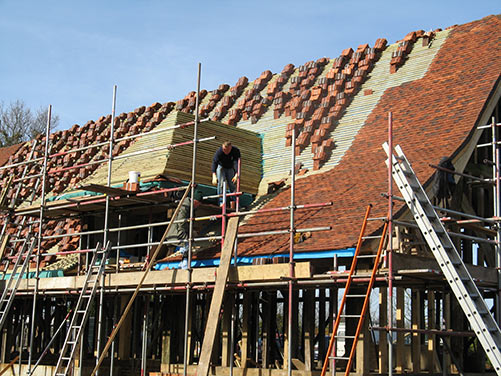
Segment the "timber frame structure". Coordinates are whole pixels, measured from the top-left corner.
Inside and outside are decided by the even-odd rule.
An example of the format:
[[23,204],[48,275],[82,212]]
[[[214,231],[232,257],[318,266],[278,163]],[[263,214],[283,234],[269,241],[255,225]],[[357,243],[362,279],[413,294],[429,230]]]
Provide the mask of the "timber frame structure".
[[[74,374],[150,375],[195,374],[200,364],[206,324],[216,327],[207,373],[218,375],[320,375],[324,360],[350,350],[357,323],[348,317],[359,311],[364,299],[353,299],[345,305],[343,327],[345,339],[335,344],[333,354],[326,354],[354,250],[349,247],[333,254],[307,257],[297,249],[305,237],[330,231],[332,223],[297,221],[297,211],[322,211],[332,202],[301,203],[296,196],[298,137],[295,126],[291,127],[290,144],[289,185],[277,193],[288,197],[286,206],[242,209],[239,204],[241,193],[238,185],[236,194],[236,211],[227,211],[226,206],[203,205],[196,217],[191,199],[187,270],[172,265],[162,270],[150,270],[149,258],[155,249],[162,246],[157,229],[165,229],[175,216],[171,212],[177,205],[175,192],[190,190],[191,197],[195,197],[197,156],[197,146],[211,137],[199,137],[200,70],[199,66],[192,139],[172,146],[192,145],[190,183],[146,192],[129,191],[112,187],[113,152],[120,141],[114,137],[116,86],[114,92],[109,139],[85,148],[102,148],[109,156],[93,163],[107,164],[107,184],[84,186],[98,195],[50,202],[46,201],[46,181],[49,175],[51,111],[49,107],[44,153],[19,163],[1,166],[1,170],[41,164],[41,171],[35,178],[40,180],[41,196],[23,207],[0,196],[0,205],[7,215],[2,219],[24,218],[19,238],[12,240],[4,230],[0,240],[2,260],[9,263],[22,255],[6,254],[7,243],[20,244],[34,238],[37,243],[30,270],[20,282],[3,326],[0,341],[0,372],[37,374],[43,368],[48,375],[53,373],[67,330],[64,325],[80,294],[96,243],[111,241],[110,257],[76,352]],[[367,203],[376,202],[376,212],[359,251],[367,257],[361,261],[353,282],[362,295],[370,279],[372,255],[376,252],[383,225],[388,222],[389,228],[383,262],[377,271],[370,307],[356,345],[356,360],[351,374],[463,374],[492,371],[482,349],[407,208],[400,203],[389,169],[385,197],[366,197]],[[455,177],[455,189],[450,198],[434,204],[444,207],[440,220],[454,236],[456,247],[498,323],[501,319],[500,181],[499,171],[500,105],[501,88],[499,78],[466,142],[450,157],[457,171],[445,170]],[[203,267],[195,251],[196,245],[225,241],[226,222],[235,216],[246,222],[239,227],[222,298],[222,306],[215,319],[209,313],[220,270],[217,262]],[[58,255],[42,246],[45,240],[79,237],[78,250],[63,253],[78,255],[73,275],[41,278],[44,257]],[[241,263],[239,249],[249,249],[247,239],[278,235],[287,237],[286,252],[272,258],[272,263],[256,262],[248,266]],[[87,219],[88,228],[47,236],[42,229],[46,222],[82,216]],[[264,231],[252,221],[257,216],[274,212],[284,213],[288,227],[270,227]],[[136,287],[139,292],[109,350],[103,354],[104,343],[118,322]],[[215,234],[195,237],[195,223],[215,220],[221,230]],[[120,265],[121,250],[137,249],[138,265]],[[390,144],[399,136],[390,114],[386,133]],[[338,361],[328,372],[344,374],[345,363]],[[208,259],[223,259],[222,251],[214,246]],[[11,185],[34,178],[23,174],[12,179]],[[154,130],[125,137],[144,138],[158,133]],[[425,188],[431,198],[432,178],[428,173]],[[133,216],[144,220],[129,224],[124,218]],[[350,219],[359,229],[364,219],[360,217]],[[123,234],[143,230],[141,237]],[[5,279],[9,272],[8,263],[3,270]],[[96,364],[101,355],[104,359],[97,370]],[[149,276],[138,286],[145,273],[144,266]],[[186,123],[178,122],[174,127],[185,127]],[[65,155],[82,151],[66,150]],[[385,165],[383,158],[373,163]]]

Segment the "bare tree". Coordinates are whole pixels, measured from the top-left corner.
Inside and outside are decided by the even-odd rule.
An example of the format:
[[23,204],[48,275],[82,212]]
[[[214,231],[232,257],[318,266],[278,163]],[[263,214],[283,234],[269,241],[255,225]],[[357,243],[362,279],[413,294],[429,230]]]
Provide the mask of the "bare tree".
[[[44,132],[47,121],[47,112],[42,106],[34,112],[26,106],[22,100],[17,100],[6,106],[0,102],[0,147],[10,146],[31,139]],[[56,128],[59,123],[59,116],[52,114],[51,121],[51,127]]]

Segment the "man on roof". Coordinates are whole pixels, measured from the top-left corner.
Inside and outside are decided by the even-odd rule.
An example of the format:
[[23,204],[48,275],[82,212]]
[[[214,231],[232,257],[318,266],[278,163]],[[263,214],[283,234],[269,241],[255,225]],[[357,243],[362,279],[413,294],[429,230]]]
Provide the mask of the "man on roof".
[[[191,197],[186,197],[182,203],[179,211],[167,235],[166,240],[176,242],[170,246],[167,252],[167,256],[172,255],[179,255],[183,258],[180,264],[180,268],[187,269],[188,267],[187,263],[188,251],[188,243],[190,222],[189,224],[190,215]],[[196,209],[200,206],[202,198],[202,194],[196,190],[193,202],[194,209]]]
[[[217,186],[217,194],[222,196],[223,190],[223,182],[225,182],[230,191],[234,193],[236,189],[235,185],[238,178],[238,162],[241,157],[240,149],[232,145],[230,141],[225,141],[219,149],[214,154],[212,166],[212,184]],[[233,196],[230,198],[232,209],[234,206],[235,198]],[[220,197],[220,204],[222,204],[222,198]]]

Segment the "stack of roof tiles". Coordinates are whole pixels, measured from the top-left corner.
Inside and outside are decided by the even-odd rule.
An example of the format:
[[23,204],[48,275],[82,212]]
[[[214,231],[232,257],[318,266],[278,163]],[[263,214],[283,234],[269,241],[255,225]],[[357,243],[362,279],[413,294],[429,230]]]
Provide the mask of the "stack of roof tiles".
[[[75,125],[68,130],[55,132],[50,135],[50,156],[47,167],[48,177],[46,184],[46,192],[50,195],[56,195],[71,187],[75,187],[84,179],[93,173],[109,156],[109,145],[105,144],[100,146],[79,151],[70,152],[68,151],[83,148],[92,144],[108,142],[110,134],[111,115],[99,117],[96,122],[90,121],[82,126]],[[174,107],[174,103],[170,102],[165,104],[155,103],[148,107],[142,106],[129,113],[123,113],[116,117],[113,138],[117,139],[149,131],[155,128]],[[41,173],[41,163],[32,163],[27,169],[26,177],[35,176],[23,182],[23,188],[19,191],[17,204],[29,203],[33,191],[36,187],[35,199],[41,197],[41,184],[36,176]],[[10,156],[6,164],[13,164],[28,160],[34,141],[36,144],[32,158],[42,157],[45,143],[45,136],[39,135],[36,139],[19,146],[15,152]],[[65,233],[78,232],[81,227],[80,221],[76,219],[66,219],[64,220],[52,220],[45,222],[43,230],[45,236],[59,235]],[[44,240],[41,247],[46,250],[58,245],[61,252],[77,250],[79,238],[75,236],[56,239]],[[26,166],[22,165],[10,169],[0,170],[0,180],[4,186],[11,173],[20,178]],[[132,144],[135,139],[126,139],[114,144],[113,156],[117,156]],[[13,223],[7,227],[7,234],[15,235],[17,230]],[[8,194],[8,200],[11,202],[15,195],[16,185],[13,185]],[[27,234],[28,226],[21,233],[21,237]],[[38,234],[38,226],[33,226],[34,233]],[[14,223],[20,223],[21,218],[15,218]]]

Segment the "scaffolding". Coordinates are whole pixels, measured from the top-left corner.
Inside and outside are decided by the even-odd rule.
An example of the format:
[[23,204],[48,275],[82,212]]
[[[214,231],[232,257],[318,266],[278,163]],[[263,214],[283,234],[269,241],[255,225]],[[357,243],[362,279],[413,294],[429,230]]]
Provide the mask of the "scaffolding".
[[[471,236],[457,232],[447,231],[449,236],[479,243],[488,243],[494,246],[498,286],[495,296],[495,320],[494,325],[499,325],[501,305],[500,292],[501,281],[499,272],[501,264],[500,259],[501,255],[500,230],[500,193],[499,146],[497,130],[501,123],[497,123],[494,115],[491,120],[491,124],[478,126],[478,131],[491,130],[491,142],[479,144],[475,148],[491,147],[492,161],[484,158],[483,162],[492,166],[492,179],[469,175],[439,166],[430,164],[430,167],[448,174],[458,176],[482,183],[493,184],[493,216],[489,218],[456,211],[446,207],[432,206],[433,210],[448,214],[453,217],[440,217],[442,224],[452,223],[460,225],[473,223],[492,226],[496,229],[494,241],[479,237]],[[451,332],[442,330],[424,329],[406,329],[395,327],[393,319],[395,310],[393,297],[395,280],[392,262],[394,233],[392,228],[395,223],[408,227],[418,228],[414,223],[398,221],[394,219],[393,206],[395,202],[401,201],[406,202],[403,198],[393,194],[394,181],[392,168],[394,164],[393,158],[398,158],[393,155],[393,114],[388,112],[388,138],[387,147],[389,158],[387,163],[388,169],[388,191],[385,195],[388,199],[388,244],[386,252],[388,271],[388,305],[388,318],[386,327],[372,327],[373,330],[386,332],[388,337],[388,374],[392,375],[394,371],[393,351],[394,343],[394,333],[431,334],[440,336],[445,349],[452,358],[457,371],[462,375],[462,368],[458,361],[454,359],[450,345],[446,339],[455,336],[474,337],[480,334],[473,331],[464,332]],[[499,375],[500,369],[496,367],[495,371]],[[446,373],[444,360],[443,372]],[[482,295],[479,296],[483,305]],[[496,359],[497,363],[501,359]]]
[[[27,371],[30,376],[41,363],[43,357],[48,354],[51,344],[58,345],[56,335],[60,333],[69,314],[64,317],[37,361],[34,360],[35,328],[41,309],[41,299],[45,297],[45,293],[40,293],[40,267],[42,258],[46,256],[77,254],[86,255],[86,260],[82,265],[79,257],[78,273],[91,268],[92,264],[89,257],[96,250],[89,245],[89,236],[102,236],[103,244],[107,243],[112,235],[116,235],[116,244],[110,247],[110,252],[116,251],[116,264],[114,269],[108,272],[108,278],[116,277],[116,281],[123,273],[119,267],[120,250],[142,247],[147,249],[140,281],[135,288],[106,282],[106,276],[102,275],[98,291],[99,297],[95,307],[97,313],[95,322],[97,338],[91,338],[95,343],[95,364],[92,375],[99,374],[100,367],[110,351],[108,368],[113,375],[117,358],[114,340],[123,319],[117,319],[120,313],[119,302],[127,294],[134,294],[123,311],[122,318],[131,310],[136,296],[140,293],[152,293],[150,298],[155,298],[156,293],[175,293],[184,298],[184,308],[182,344],[182,367],[178,367],[174,373],[188,374],[194,347],[193,334],[189,331],[193,328],[194,312],[202,312],[210,293],[215,288],[213,283],[201,283],[199,278],[196,282],[193,278],[197,268],[193,264],[194,244],[198,242],[217,241],[222,245],[225,238],[225,227],[229,218],[285,212],[289,214],[289,225],[287,229],[250,232],[236,235],[236,240],[269,235],[288,235],[288,261],[286,275],[280,277],[280,280],[247,282],[243,281],[226,282],[231,291],[228,300],[231,304],[231,309],[223,312],[225,327],[221,330],[229,336],[223,340],[229,344],[225,350],[226,354],[221,354],[221,363],[225,363],[231,376],[235,373],[235,364],[245,367],[249,360],[237,337],[238,328],[247,325],[243,317],[254,314],[258,317],[254,335],[247,327],[246,332],[254,341],[252,362],[257,364],[261,362],[264,368],[272,366],[273,360],[282,359],[283,366],[291,376],[294,368],[298,368],[294,354],[297,350],[294,346],[294,329],[298,325],[297,311],[301,303],[305,311],[302,318],[303,337],[309,336],[317,337],[316,341],[310,337],[307,349],[303,348],[304,363],[313,364],[315,360],[315,341],[318,346],[318,359],[336,356],[336,348],[326,349],[323,339],[323,334],[337,330],[336,315],[338,300],[338,288],[347,282],[351,277],[345,272],[338,270],[337,258],[333,259],[332,272],[305,279],[298,278],[295,257],[295,235],[304,233],[329,230],[329,226],[298,228],[295,222],[295,213],[299,210],[321,209],[332,204],[328,202],[311,204],[297,204],[295,189],[296,176],[295,129],[293,128],[291,151],[290,188],[290,202],[288,206],[250,210],[240,210],[240,179],[238,178],[236,192],[228,194],[223,188],[221,213],[196,217],[192,199],[190,205],[190,215],[188,220],[176,220],[176,210],[169,221],[149,221],[144,224],[122,226],[122,213],[119,214],[117,227],[110,223],[111,210],[124,207],[120,205],[121,200],[125,200],[122,191],[111,186],[112,166],[114,161],[152,152],[189,145],[193,146],[191,177],[189,184],[180,187],[159,189],[151,192],[139,192],[128,198],[139,204],[154,204],[160,206],[172,207],[172,202],[154,200],[156,196],[176,192],[185,192],[180,204],[190,192],[192,198],[195,197],[197,158],[197,144],[215,137],[198,139],[198,127],[204,120],[198,119],[201,66],[198,66],[197,91],[194,121],[162,129],[114,139],[114,132],[116,96],[116,85],[113,89],[112,111],[109,140],[66,151],[50,154],[50,131],[51,107],[49,107],[43,156],[25,161],[0,167],[2,169],[25,166],[30,166],[35,163],[41,164],[41,172],[33,175],[26,175],[27,168],[20,178],[14,178],[11,182],[20,184],[29,179],[35,178],[41,180],[41,201],[38,208],[29,207],[25,209],[20,209],[15,212],[25,218],[29,216],[38,216],[38,221],[25,223],[30,226],[37,225],[39,229],[36,236],[37,250],[34,256],[35,273],[31,281],[29,285],[33,290],[32,294],[27,287],[21,292],[14,290],[13,294],[20,297],[32,298],[31,314],[27,314],[24,306],[19,317],[29,317],[29,336],[24,333],[26,325],[22,324],[19,342],[19,357],[11,360],[12,364],[18,361],[21,370],[24,337],[28,337],[28,352]],[[445,317],[452,304],[440,275],[431,282],[429,293],[433,295],[440,290],[442,295],[437,306],[432,298],[428,298],[428,310],[441,308],[442,312],[436,315],[443,321],[435,323],[438,328],[433,328],[431,322],[428,329],[417,327],[409,328],[401,327],[403,320],[401,311],[404,304],[403,289],[415,282],[410,274],[395,273],[394,259],[397,255],[394,249],[396,233],[402,228],[415,230],[416,226],[413,222],[394,218],[393,205],[401,199],[393,193],[393,181],[390,163],[388,170],[388,190],[386,194],[388,201],[387,217],[372,219],[387,222],[388,227],[387,240],[383,267],[372,277],[363,273],[354,277],[353,283],[361,285],[372,281],[379,289],[386,307],[380,309],[379,325],[372,324],[366,319],[365,326],[356,329],[356,340],[360,331],[364,335],[363,346],[369,341],[367,337],[369,333],[384,333],[379,338],[379,353],[385,353],[386,364],[380,363],[377,368],[380,372],[391,375],[395,372],[404,374],[402,352],[404,334],[429,336],[429,338],[441,337],[443,346],[442,359],[442,372],[453,363],[458,371],[462,372],[460,362],[454,359],[450,341],[451,337],[466,338],[474,337],[474,333],[468,330],[450,331],[443,325],[450,325],[450,318]],[[491,129],[490,142],[478,144],[478,148],[490,147],[492,156],[492,179],[488,179],[448,170],[446,172],[484,184],[492,184],[493,209],[490,216],[474,215],[436,206],[434,208],[448,214],[451,217],[443,217],[442,222],[457,226],[465,226],[473,224],[483,224],[489,227],[491,239],[459,231],[449,234],[470,243],[484,243],[494,246],[497,278],[497,288],[485,284],[485,292],[495,298],[496,319],[499,324],[501,317],[501,253],[499,245],[501,240],[499,227],[500,213],[499,165],[499,145],[497,129],[500,125],[492,118],[492,124],[479,127],[479,130]],[[153,233],[155,229],[167,226],[166,234],[173,223],[180,223],[189,221],[188,251],[186,276],[182,284],[159,283],[144,287],[143,283],[151,269],[158,252],[163,245],[179,244],[179,241],[167,241],[163,239],[154,242]],[[107,186],[88,186],[87,188],[96,192],[104,193],[105,197],[91,197],[76,202],[48,205],[46,201],[46,179],[50,176],[58,173],[91,165],[108,164]],[[148,149],[132,153],[126,153],[115,156],[112,151],[117,142],[142,137],[150,137],[163,132],[188,126],[193,127],[193,139],[185,142]],[[104,220],[102,229],[86,230],[48,236],[43,235],[43,223],[48,218],[60,218],[66,215],[77,216],[85,212],[83,208],[87,207],[89,212],[103,211],[104,204]],[[101,148],[106,146],[109,148],[108,157],[68,167],[47,169],[49,159],[93,148]],[[141,355],[140,370],[144,376],[148,372],[148,345],[153,340],[148,338],[150,317],[154,314],[151,308],[150,299],[146,299],[142,314],[136,308],[133,319],[135,324],[142,327],[142,338],[133,338],[136,342],[140,340]],[[266,351],[260,353],[259,334],[259,321],[260,307],[267,312],[278,311],[277,305],[281,303],[282,321],[282,335],[277,328],[267,328],[267,334],[277,334],[278,338],[266,337]],[[42,249],[42,242],[47,240],[62,239],[76,236],[80,237],[80,246],[78,250],[66,252],[47,252]],[[196,236],[194,232],[194,222],[210,221],[221,220],[221,236]],[[105,295],[113,295],[114,307],[111,320],[113,324],[113,331],[104,347],[102,343],[105,329],[106,314],[104,311]],[[121,237],[125,231],[147,230],[147,241],[129,244],[122,244]],[[393,151],[393,117],[389,112],[388,121],[388,137],[389,149]],[[74,294],[82,292],[77,288],[55,290],[50,293],[51,296]],[[236,197],[236,212],[227,212],[226,203],[229,197]],[[80,335],[80,354],[78,358],[80,373],[83,367],[83,339],[85,332]],[[236,271],[238,262],[238,245],[235,244],[232,265]],[[420,359],[412,358],[412,362],[415,372],[420,371]],[[14,254],[4,255],[3,259],[20,261],[21,257]],[[421,352],[421,343],[412,336],[412,346]],[[15,246],[27,241],[27,239],[16,238],[9,241]],[[315,310],[318,302],[318,334],[315,336],[316,316]],[[435,353],[430,355],[431,369],[436,367]],[[2,243],[6,241],[5,224],[1,235]],[[197,294],[204,294],[203,302],[199,304]],[[331,363],[331,373],[336,374],[336,365]],[[276,290],[275,296],[267,293],[266,289]],[[278,318],[269,312],[269,317],[273,317],[275,327]],[[262,319],[262,325],[270,326],[273,324]],[[413,298],[412,301],[424,301],[424,297]],[[253,289],[258,290],[257,296],[251,296]],[[282,295],[281,301],[276,297],[279,290]],[[241,347],[239,358],[235,346]],[[205,200],[220,196],[204,196]],[[12,214],[15,203],[8,210]],[[357,370],[367,366],[356,365]],[[283,347],[284,353],[279,352],[284,341]],[[3,346],[5,347],[5,336],[3,336]],[[87,236],[87,244],[82,240]],[[431,166],[440,170],[440,166]],[[382,347],[386,341],[386,350]],[[427,276],[434,273],[427,271]],[[386,325],[381,324],[386,318]],[[300,297],[298,289],[302,289]],[[354,351],[355,344],[350,350]],[[238,174],[240,178],[240,164]],[[156,251],[151,252],[154,246]],[[238,319],[242,314],[242,320]],[[420,321],[416,318],[416,323]]]
[[[185,220],[176,220],[176,211],[171,220],[130,226],[121,226],[120,214],[118,227],[111,227],[110,222],[111,202],[120,201],[119,191],[111,186],[112,164],[117,160],[161,150],[166,150],[185,145],[193,145],[192,168],[192,178],[189,185],[134,194],[134,198],[139,202],[151,203],[147,200],[152,196],[179,191],[185,192],[180,202],[191,192],[191,197],[195,197],[197,156],[197,144],[216,137],[198,139],[198,126],[201,122],[198,117],[201,66],[199,65],[198,74],[195,121],[115,139],[114,134],[116,98],[117,87],[113,86],[113,98],[109,140],[61,152],[50,154],[51,105],[48,110],[45,137],[45,146],[43,156],[26,161],[2,166],[1,170],[22,166],[28,167],[34,164],[41,164],[41,173],[13,179],[14,183],[21,185],[24,181],[35,178],[41,180],[41,201],[37,208],[21,209],[16,213],[24,217],[38,215],[39,219],[38,224],[37,245],[34,263],[36,268],[33,294],[14,291],[17,296],[32,296],[33,300],[31,312],[27,372],[30,376],[39,365],[63,327],[72,309],[65,317],[32,369],[35,335],[35,324],[37,320],[39,292],[40,266],[42,257],[59,255],[82,254],[86,256],[85,264],[81,266],[79,261],[78,272],[92,269],[93,265],[88,255],[96,252],[97,248],[85,247],[83,237],[103,235],[102,244],[109,243],[110,233],[117,233],[117,244],[109,247],[110,252],[116,250],[116,263],[115,274],[120,273],[119,260],[120,250],[138,247],[158,247],[151,259],[146,258],[142,280],[135,289],[105,287],[106,272],[101,275],[97,291],[99,295],[96,306],[97,314],[96,365],[91,375],[98,375],[100,366],[110,346],[112,346],[109,368],[113,373],[114,355],[114,338],[120,327],[120,321],[114,325],[114,330],[103,350],[102,344],[103,324],[103,303],[105,294],[135,292],[121,318],[126,315],[131,307],[135,296],[140,292],[185,291],[185,309],[183,374],[187,376],[189,359],[188,336],[192,291],[199,291],[201,286],[195,286],[192,281],[193,266],[192,259],[194,242],[210,241],[219,241],[222,246],[225,236],[225,225],[230,218],[281,212],[289,212],[289,229],[252,232],[237,235],[237,239],[245,239],[250,237],[289,234],[289,274],[287,280],[274,285],[273,282],[265,283],[238,283],[235,287],[246,288],[256,286],[288,286],[288,333],[292,333],[293,309],[293,290],[298,284],[295,277],[294,248],[294,236],[298,234],[329,230],[330,226],[297,228],[294,223],[294,214],[296,210],[307,210],[331,205],[331,202],[297,205],[294,194],[295,174],[295,133],[291,150],[291,194],[289,206],[241,211],[240,206],[240,160],[238,166],[236,192],[227,194],[225,186],[222,195],[221,214],[195,217],[193,200],[190,200],[190,218]],[[185,286],[142,288],[142,283],[151,269],[157,253],[162,245],[176,244],[180,241],[165,241],[155,242],[149,235],[146,243],[120,244],[120,234],[126,231],[146,229],[150,235],[154,228],[167,225],[166,234],[173,223],[180,223],[189,221],[187,280]],[[78,202],[67,202],[62,205],[46,205],[46,179],[50,176],[62,172],[89,166],[95,164],[108,164],[107,186],[85,186],[89,190],[104,193],[104,198],[83,199]],[[78,231],[47,236],[43,234],[43,225],[48,213],[52,213],[50,218],[63,218],[68,214],[72,217],[77,208],[104,204],[104,224],[101,230]],[[189,141],[116,156],[112,153],[116,142],[142,137],[148,137],[162,132],[193,125],[193,139]],[[100,148],[108,146],[108,157],[66,167],[48,169],[48,160],[93,148]],[[42,242],[46,240],[61,239],[80,236],[80,249],[66,252],[43,252]],[[221,236],[194,237],[193,222],[221,220]],[[146,358],[147,330],[145,326],[148,313],[148,304],[144,316],[142,346],[141,375],[146,375]],[[235,332],[237,312],[232,306],[231,333],[230,375],[233,375]],[[83,332],[71,342],[75,347],[80,340],[79,369],[82,373]],[[292,341],[288,340],[287,373],[292,374]],[[232,195],[236,201],[236,212],[228,212],[226,202]],[[233,261],[233,267],[237,267],[238,251],[235,243]],[[18,239],[11,240],[13,248],[24,240]],[[22,258],[11,254],[4,258],[8,260]],[[68,363],[63,374],[70,372],[71,364]],[[15,208],[14,203],[9,209],[12,214]],[[67,294],[69,291],[60,291],[59,294]],[[208,196],[203,199],[219,197],[220,196]],[[21,356],[18,363],[21,370]],[[4,228],[9,218],[5,218]],[[23,346],[20,341],[20,353]],[[205,285],[203,289],[212,288]],[[22,272],[17,281],[21,280]]]

